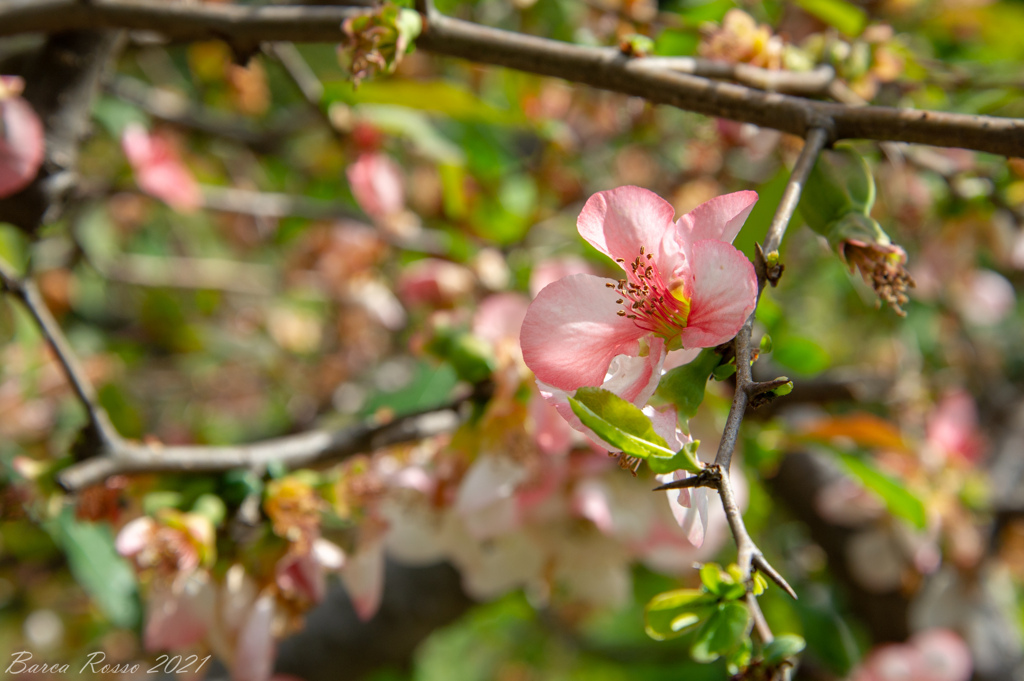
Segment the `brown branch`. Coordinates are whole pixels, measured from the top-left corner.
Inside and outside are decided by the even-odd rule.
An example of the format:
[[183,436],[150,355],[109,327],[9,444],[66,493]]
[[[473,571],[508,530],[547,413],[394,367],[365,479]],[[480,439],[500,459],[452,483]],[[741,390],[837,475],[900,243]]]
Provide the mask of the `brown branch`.
[[[417,46],[425,51],[555,77],[639,97],[699,113],[751,123],[806,137],[815,126],[824,129],[832,141],[855,138],[900,141],[967,148],[1010,156],[1024,156],[1024,120],[885,107],[853,107],[842,104],[814,101],[642,65],[643,59],[630,59],[614,48],[585,47],[486,27],[432,13]],[[341,39],[340,23],[358,10],[351,8],[165,3],[154,0],[34,0],[0,6],[0,35],[67,30],[73,27],[117,27],[154,31],[178,40],[220,39],[245,52],[266,41],[337,42]]]
[[58,483],[68,492],[76,492],[116,475],[146,472],[210,473],[241,469],[263,470],[270,462],[280,462],[290,469],[306,467],[338,460],[358,453],[369,452],[387,446],[419,440],[452,431],[462,422],[461,400],[440,408],[397,418],[386,424],[362,424],[338,430],[319,430],[237,446],[165,446],[131,442],[122,440],[115,446],[107,448],[103,454],[72,465],[58,474]]

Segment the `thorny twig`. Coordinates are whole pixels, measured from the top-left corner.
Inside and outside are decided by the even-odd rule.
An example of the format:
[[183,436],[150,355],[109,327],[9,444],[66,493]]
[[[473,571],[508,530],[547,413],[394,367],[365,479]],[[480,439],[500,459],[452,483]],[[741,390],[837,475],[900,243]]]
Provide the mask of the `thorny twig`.
[[[736,367],[736,389],[714,463],[709,465],[698,475],[664,485],[660,489],[706,486],[717,490],[738,551],[737,562],[745,579],[749,580],[752,569],[758,569],[794,598],[798,597],[793,589],[765,558],[747,531],[735,495],[729,474],[731,461],[745,412],[751,398],[786,382],[783,378],[765,382],[754,382],[751,372],[751,337],[755,313],[752,313],[733,341]],[[763,251],[772,254],[778,250],[788,225],[799,202],[801,191],[811,170],[830,137],[824,128],[813,128],[807,136],[804,147],[795,165],[765,239],[763,250],[759,254],[756,270],[758,281],[758,297],[770,279]],[[772,634],[753,594],[748,594],[747,602],[761,638],[766,642],[771,640]]]

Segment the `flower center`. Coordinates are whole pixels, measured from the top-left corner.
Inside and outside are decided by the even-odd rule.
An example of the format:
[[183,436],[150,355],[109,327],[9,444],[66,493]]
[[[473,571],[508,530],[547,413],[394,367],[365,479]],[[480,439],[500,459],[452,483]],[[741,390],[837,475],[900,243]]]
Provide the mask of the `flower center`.
[[[617,302],[624,307],[617,314],[632,320],[639,327],[664,338],[669,341],[678,336],[680,331],[687,326],[691,303],[681,285],[670,288],[653,260],[653,255],[648,253],[641,246],[639,255],[627,267],[627,279],[619,280],[618,284],[606,284],[610,288],[614,288],[619,296]],[[625,266],[624,258],[616,260]]]

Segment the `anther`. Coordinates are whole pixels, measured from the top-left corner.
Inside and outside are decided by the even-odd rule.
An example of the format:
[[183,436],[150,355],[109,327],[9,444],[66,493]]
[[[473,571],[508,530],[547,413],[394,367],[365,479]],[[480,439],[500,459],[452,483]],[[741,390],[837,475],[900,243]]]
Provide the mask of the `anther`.
[[617,313],[618,316],[626,316],[626,312],[623,310],[619,310]]

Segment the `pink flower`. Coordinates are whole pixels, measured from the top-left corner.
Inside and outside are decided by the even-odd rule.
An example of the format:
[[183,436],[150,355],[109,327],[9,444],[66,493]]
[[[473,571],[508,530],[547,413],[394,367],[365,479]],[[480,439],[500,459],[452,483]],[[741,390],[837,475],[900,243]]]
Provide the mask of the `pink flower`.
[[21,78],[10,76],[0,76],[0,197],[5,197],[21,191],[35,178],[43,160],[45,148],[43,125],[30,104],[19,95],[24,85]]
[[402,173],[397,164],[383,153],[365,153],[360,155],[354,163],[348,167],[346,172],[353,195],[362,210],[373,219],[381,219],[400,212],[404,210],[405,198]]
[[164,201],[174,209],[184,212],[194,211],[203,204],[199,186],[190,172],[180,158],[177,151],[171,141],[163,135],[149,132],[138,123],[127,126],[122,138],[122,147],[135,175],[138,185],[144,192]]
[[[531,304],[523,324],[521,338],[524,360],[558,405],[558,391],[571,392],[583,386],[601,386],[634,403],[643,404],[655,392],[667,350],[714,346],[732,339],[755,307],[757,287],[753,266],[745,256],[730,245],[757,200],[754,191],[739,192],[715,198],[675,221],[672,205],[646,189],[628,186],[595,194],[587,202],[578,220],[579,234],[625,269],[627,277],[617,282],[585,274],[567,276],[545,287]],[[572,422],[567,409],[559,410]]]

